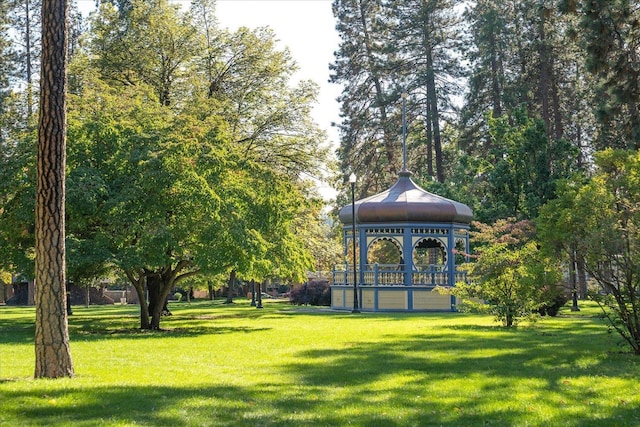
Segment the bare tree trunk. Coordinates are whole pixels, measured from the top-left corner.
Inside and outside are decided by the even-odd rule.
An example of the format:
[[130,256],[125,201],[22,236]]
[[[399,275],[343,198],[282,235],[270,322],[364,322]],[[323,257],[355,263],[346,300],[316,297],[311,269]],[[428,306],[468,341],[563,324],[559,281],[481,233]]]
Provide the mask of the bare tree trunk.
[[427,100],[429,107],[429,114],[428,119],[432,125],[433,141],[433,146],[435,153],[436,175],[437,181],[443,183],[445,179],[444,174],[443,158],[439,119],[439,115],[437,101],[437,91],[435,81],[435,72],[433,68],[433,53],[431,47],[427,45],[426,53],[427,65]]
[[66,0],[44,0],[42,4],[42,63],[37,168],[36,219],[36,311],[35,334],[35,378],[73,377],[74,373],[69,343],[65,279],[65,190],[66,142],[67,29],[68,5]]

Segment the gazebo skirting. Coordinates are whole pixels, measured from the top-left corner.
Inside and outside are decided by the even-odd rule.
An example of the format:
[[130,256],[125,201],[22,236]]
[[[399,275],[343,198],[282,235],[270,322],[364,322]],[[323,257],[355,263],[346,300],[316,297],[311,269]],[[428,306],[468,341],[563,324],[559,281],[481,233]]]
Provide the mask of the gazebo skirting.
[[[383,266],[374,265],[359,274],[360,282],[357,287],[359,309],[363,311],[457,311],[457,299],[447,291],[451,288],[451,283],[466,281],[466,273],[459,271],[451,272],[434,270],[428,271],[415,271],[410,274],[412,278],[405,278],[406,273],[401,270],[401,266],[395,265],[395,269],[390,269]],[[331,308],[338,310],[352,310],[354,298],[353,277],[353,269],[333,270],[333,284],[331,288]]]

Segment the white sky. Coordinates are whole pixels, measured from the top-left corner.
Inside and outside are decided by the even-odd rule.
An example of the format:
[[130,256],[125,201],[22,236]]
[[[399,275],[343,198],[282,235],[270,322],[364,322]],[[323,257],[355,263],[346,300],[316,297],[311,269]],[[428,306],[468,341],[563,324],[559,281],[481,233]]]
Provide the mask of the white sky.
[[234,30],[241,26],[254,27],[268,26],[273,29],[282,46],[290,49],[293,58],[298,64],[300,69],[296,77],[316,81],[320,86],[319,106],[314,112],[314,117],[322,128],[328,130],[331,123],[339,120],[339,106],[335,100],[340,92],[340,86],[328,83],[329,75],[329,63],[334,61],[333,52],[338,49],[339,38],[335,28],[335,22],[331,9],[332,0],[217,0],[216,13],[220,26]]
[[[300,69],[294,78],[312,80],[320,86],[318,104],[313,110],[313,117],[321,129],[327,132],[329,145],[335,149],[338,145],[338,131],[330,126],[332,122],[339,122],[339,105],[335,99],[341,93],[338,85],[328,83],[329,75],[329,65],[334,59],[333,52],[338,49],[339,38],[335,28],[335,20],[331,12],[332,0],[216,0],[216,14],[221,27],[234,30],[241,26],[252,28],[267,26],[272,27],[283,48],[287,46]],[[77,0],[80,10],[84,13],[93,9],[95,5],[95,0]],[[335,191],[325,185],[321,185],[320,190],[325,198],[333,198]],[[182,2],[189,4],[187,0],[172,0],[176,2]]]

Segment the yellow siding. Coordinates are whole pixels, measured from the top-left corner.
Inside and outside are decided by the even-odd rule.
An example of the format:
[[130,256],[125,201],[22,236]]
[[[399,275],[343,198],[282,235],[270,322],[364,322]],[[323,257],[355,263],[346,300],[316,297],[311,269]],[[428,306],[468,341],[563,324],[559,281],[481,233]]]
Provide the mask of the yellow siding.
[[332,307],[344,307],[343,294],[344,293],[342,289],[332,289]]
[[363,309],[374,309],[374,294],[375,296],[374,290],[364,290],[363,288],[362,293],[362,298],[361,305]]
[[344,293],[344,306],[349,308],[353,307],[353,301],[354,303],[353,295],[353,291],[350,289],[345,292]]
[[407,291],[379,291],[378,298],[378,308],[382,310],[389,309],[402,309],[406,310],[408,307],[408,295]]
[[442,294],[430,291],[414,291],[413,296],[413,309],[418,310],[451,310],[451,296],[446,294]]

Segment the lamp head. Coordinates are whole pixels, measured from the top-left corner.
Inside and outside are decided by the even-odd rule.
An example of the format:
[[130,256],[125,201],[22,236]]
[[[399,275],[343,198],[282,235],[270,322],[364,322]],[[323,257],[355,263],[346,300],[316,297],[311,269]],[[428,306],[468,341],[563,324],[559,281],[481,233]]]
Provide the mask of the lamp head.
[[355,183],[357,178],[355,174],[356,173],[351,173],[349,177],[349,183],[353,184]]

